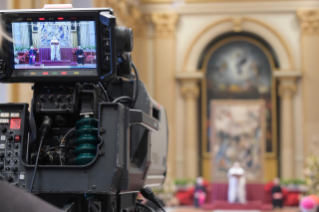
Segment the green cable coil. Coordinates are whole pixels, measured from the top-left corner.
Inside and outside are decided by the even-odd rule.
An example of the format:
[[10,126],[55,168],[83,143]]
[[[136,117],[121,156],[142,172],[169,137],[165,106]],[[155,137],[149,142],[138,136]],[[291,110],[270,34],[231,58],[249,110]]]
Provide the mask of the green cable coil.
[[75,133],[77,140],[76,138],[75,145],[76,143],[77,147],[75,150],[75,154],[76,156],[74,161],[76,165],[85,165],[89,163],[95,158],[97,151],[97,144],[99,143],[98,134],[98,120],[93,118],[87,117],[80,119],[76,124],[76,133]]

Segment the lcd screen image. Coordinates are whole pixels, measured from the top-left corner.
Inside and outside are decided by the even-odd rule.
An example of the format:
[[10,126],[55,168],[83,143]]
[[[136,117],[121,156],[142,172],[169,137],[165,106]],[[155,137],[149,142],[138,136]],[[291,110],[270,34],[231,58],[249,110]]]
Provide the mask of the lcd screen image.
[[[14,69],[23,70],[35,70],[39,69],[43,70],[54,69],[96,69],[96,40],[95,21],[68,21],[46,22],[42,22],[26,22],[12,23],[12,31],[14,42]],[[53,74],[58,72],[49,72]]]

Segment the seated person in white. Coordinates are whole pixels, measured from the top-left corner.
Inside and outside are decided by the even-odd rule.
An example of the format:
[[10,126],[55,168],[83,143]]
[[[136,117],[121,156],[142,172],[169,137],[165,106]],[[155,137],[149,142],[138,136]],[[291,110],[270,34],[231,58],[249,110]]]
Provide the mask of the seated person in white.
[[57,61],[61,60],[60,49],[60,44],[58,40],[54,37],[53,38],[50,43],[51,49],[51,58],[52,62],[54,59],[54,61],[59,60]]
[[232,168],[229,169],[227,176],[229,180],[228,198],[228,202],[230,203],[234,203],[238,202],[242,204],[244,204],[246,201],[246,190],[245,186],[246,184],[245,175],[244,177],[245,172],[243,168],[241,168],[239,163],[237,162],[235,162]]

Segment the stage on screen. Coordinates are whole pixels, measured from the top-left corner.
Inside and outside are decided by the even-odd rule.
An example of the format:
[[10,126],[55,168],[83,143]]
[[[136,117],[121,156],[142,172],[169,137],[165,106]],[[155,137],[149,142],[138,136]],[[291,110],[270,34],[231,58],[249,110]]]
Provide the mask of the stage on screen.
[[13,23],[12,27],[14,42],[15,69],[78,69],[84,69],[97,68],[96,63],[96,46],[95,23],[94,21],[60,21],[58,22],[25,22]]

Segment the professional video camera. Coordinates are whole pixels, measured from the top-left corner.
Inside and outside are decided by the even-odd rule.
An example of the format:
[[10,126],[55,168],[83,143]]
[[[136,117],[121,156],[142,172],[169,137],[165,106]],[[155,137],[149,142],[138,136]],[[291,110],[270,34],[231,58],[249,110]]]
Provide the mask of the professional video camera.
[[[65,8],[61,5],[55,6],[49,5],[43,9],[31,10],[16,10],[0,11],[4,31],[15,41],[4,41],[0,55],[0,83],[34,83],[32,104],[29,113],[27,103],[16,103],[0,104],[0,178],[24,190],[37,194],[40,198],[68,211],[84,212],[91,211],[138,211],[138,205],[144,206],[135,200],[139,191],[156,204],[160,205],[149,187],[161,185],[165,181],[168,138],[168,130],[165,109],[149,96],[145,86],[139,79],[137,70],[131,58],[131,53],[133,46],[133,34],[131,29],[117,26],[113,10],[109,8],[81,9]],[[133,67],[135,75],[131,73]]]

